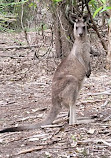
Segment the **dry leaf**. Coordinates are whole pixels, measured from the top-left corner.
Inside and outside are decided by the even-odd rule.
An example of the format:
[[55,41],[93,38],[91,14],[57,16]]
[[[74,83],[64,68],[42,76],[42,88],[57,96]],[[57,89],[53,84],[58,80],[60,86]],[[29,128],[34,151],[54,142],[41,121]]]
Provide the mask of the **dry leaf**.
[[86,132],[89,134],[94,134],[95,130],[96,129],[91,128]]

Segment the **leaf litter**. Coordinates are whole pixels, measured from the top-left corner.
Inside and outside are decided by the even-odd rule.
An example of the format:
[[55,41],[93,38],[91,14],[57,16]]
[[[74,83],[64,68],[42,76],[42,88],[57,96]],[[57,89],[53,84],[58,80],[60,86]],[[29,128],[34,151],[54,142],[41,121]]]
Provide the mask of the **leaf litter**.
[[[41,129],[37,130],[10,133],[0,134],[0,157],[9,158],[13,157],[20,158],[36,158],[38,157],[43,158],[48,157],[55,158],[53,157],[62,158],[66,157],[68,158],[72,157],[83,158],[85,157],[90,158],[103,158],[101,157],[111,158],[111,72],[107,71],[101,70],[97,72],[93,71],[90,78],[86,79],[77,101],[77,113],[78,117],[86,118],[88,117],[93,118],[94,122],[83,124],[78,124],[74,126],[69,126],[67,120],[68,111],[65,109],[60,113],[57,119],[57,123],[51,126],[46,126]],[[12,126],[38,122],[46,117],[49,110],[51,106],[51,86],[53,75],[59,61],[56,59],[51,58],[49,59],[44,58],[40,59],[33,59],[34,52],[33,54],[29,49],[24,50],[20,49],[16,50],[11,54],[11,50],[8,50],[5,52],[0,51],[0,53],[13,56],[13,54],[17,56],[17,53],[23,57],[12,58],[8,57],[2,57],[0,60],[0,129]]]

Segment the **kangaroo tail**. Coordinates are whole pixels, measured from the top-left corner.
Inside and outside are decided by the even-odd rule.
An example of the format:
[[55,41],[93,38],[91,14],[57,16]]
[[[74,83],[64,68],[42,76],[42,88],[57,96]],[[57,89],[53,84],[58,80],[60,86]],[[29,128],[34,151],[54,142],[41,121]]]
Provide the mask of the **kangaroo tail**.
[[0,133],[10,132],[14,132],[21,131],[30,130],[37,129],[44,125],[48,125],[52,124],[52,123],[55,119],[57,115],[60,111],[60,108],[55,108],[55,106],[52,106],[52,107],[49,114],[48,114],[47,118],[39,123],[32,125],[22,126],[14,127],[6,128],[0,131]]

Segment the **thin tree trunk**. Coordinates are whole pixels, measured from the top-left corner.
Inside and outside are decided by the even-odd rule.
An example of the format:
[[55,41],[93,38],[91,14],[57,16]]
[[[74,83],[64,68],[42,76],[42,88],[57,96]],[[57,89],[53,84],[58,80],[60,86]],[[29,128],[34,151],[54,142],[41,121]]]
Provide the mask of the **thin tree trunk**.
[[51,15],[53,16],[54,24],[54,29],[55,39],[55,43],[56,55],[57,57],[61,57],[62,55],[62,45],[61,40],[60,27],[60,23],[58,18],[56,14],[54,13]]
[[[109,33],[108,37],[109,37],[108,49],[108,53],[107,57],[108,61],[110,61],[111,63],[111,21],[109,24]],[[109,12],[110,20],[111,18],[111,10],[110,8]],[[111,2],[110,3],[111,5]]]
[[103,11],[102,16],[102,26],[106,25],[105,24],[105,15]]

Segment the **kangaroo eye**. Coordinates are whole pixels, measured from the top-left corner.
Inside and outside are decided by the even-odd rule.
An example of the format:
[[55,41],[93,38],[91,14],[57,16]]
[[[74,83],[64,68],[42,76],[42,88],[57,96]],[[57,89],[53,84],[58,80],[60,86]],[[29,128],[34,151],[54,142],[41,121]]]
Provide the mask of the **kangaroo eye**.
[[76,27],[76,31],[78,29],[77,25]]
[[83,26],[84,31],[85,30],[85,26]]

